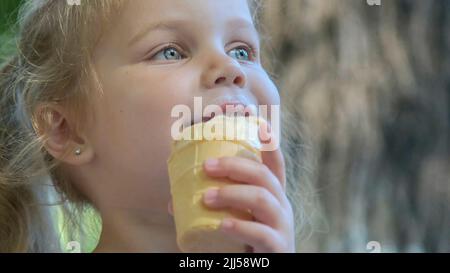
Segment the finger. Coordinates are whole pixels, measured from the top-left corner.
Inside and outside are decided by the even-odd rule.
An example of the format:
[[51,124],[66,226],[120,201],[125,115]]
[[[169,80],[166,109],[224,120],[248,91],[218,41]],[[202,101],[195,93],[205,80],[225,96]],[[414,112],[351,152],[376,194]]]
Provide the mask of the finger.
[[251,246],[253,249],[254,253],[260,253],[283,252],[284,244],[280,235],[273,229],[266,225],[256,222],[241,220],[237,219],[225,218],[222,222],[220,227],[222,231],[233,239],[244,243]]
[[209,207],[214,209],[227,208],[232,208],[242,210],[250,210],[255,220],[277,229],[283,226],[286,218],[284,211],[279,202],[269,191],[261,187],[250,185],[231,185],[220,188],[213,188],[206,191],[204,195],[204,203]]
[[[272,144],[273,149],[265,149],[264,146],[261,150],[262,161],[272,172],[276,176],[280,182],[282,186],[283,190],[285,190],[286,186],[285,166],[285,162],[280,146],[277,144],[273,144],[276,145],[276,149]],[[263,120],[262,120],[260,124],[259,131],[259,135],[261,142],[265,143],[270,142],[275,143],[279,143],[277,139],[275,141],[276,135],[271,129],[270,124]]]
[[272,172],[265,165],[250,159],[238,157],[224,157],[216,159],[210,159],[204,162],[205,171],[210,177],[224,178],[228,178],[235,181],[247,184],[253,184],[265,188],[270,192],[284,205],[286,204],[286,196],[280,183]]

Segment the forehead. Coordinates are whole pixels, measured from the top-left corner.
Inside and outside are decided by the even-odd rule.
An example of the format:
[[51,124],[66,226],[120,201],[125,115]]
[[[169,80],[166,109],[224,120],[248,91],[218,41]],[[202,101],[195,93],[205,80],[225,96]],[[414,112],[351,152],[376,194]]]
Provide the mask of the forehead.
[[241,24],[245,21],[251,24],[253,24],[251,15],[247,0],[151,0],[133,0],[127,2],[119,19],[120,27],[127,29],[132,34],[136,34],[141,29],[149,25],[163,22],[176,21],[195,24],[199,26],[217,27],[217,28],[229,26],[232,21],[241,21],[234,24]]

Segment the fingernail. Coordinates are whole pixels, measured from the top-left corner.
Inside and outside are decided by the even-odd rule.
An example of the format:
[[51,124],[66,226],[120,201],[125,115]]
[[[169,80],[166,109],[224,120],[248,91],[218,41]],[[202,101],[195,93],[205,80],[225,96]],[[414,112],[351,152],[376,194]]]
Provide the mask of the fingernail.
[[228,219],[223,219],[222,222],[222,228],[226,229],[230,229],[233,227],[233,223],[232,220]]
[[205,203],[210,204],[216,201],[218,194],[218,189],[208,189],[204,195],[204,199]]
[[217,167],[219,163],[218,159],[212,158],[205,161],[205,167],[210,170],[217,168]]

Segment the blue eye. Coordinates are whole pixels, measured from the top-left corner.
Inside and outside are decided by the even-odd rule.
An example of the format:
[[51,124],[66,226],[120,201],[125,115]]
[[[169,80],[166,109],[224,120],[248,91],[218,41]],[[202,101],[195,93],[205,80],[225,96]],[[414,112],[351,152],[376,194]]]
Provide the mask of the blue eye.
[[238,60],[251,61],[253,52],[251,51],[253,50],[243,47],[238,47],[229,51],[229,55],[232,57],[237,59]]
[[178,49],[172,46],[168,47],[167,47],[161,50],[152,57],[151,59],[161,60],[180,60],[184,57],[182,55],[178,50]]

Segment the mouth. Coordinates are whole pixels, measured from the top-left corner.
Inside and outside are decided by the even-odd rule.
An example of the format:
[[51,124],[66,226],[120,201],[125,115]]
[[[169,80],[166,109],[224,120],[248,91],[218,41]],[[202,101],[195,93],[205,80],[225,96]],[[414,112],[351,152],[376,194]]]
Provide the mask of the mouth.
[[252,108],[245,104],[241,102],[235,101],[229,101],[223,103],[219,105],[218,106],[217,110],[221,110],[222,111],[208,113],[204,113],[202,117],[198,119],[195,119],[195,118],[191,120],[191,126],[198,123],[203,123],[207,122],[212,119],[217,115],[217,116],[221,115],[232,116],[243,116],[248,117],[252,115],[255,115],[255,111]]

